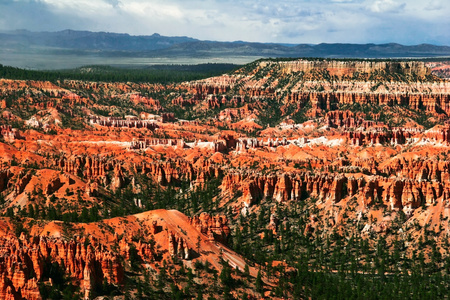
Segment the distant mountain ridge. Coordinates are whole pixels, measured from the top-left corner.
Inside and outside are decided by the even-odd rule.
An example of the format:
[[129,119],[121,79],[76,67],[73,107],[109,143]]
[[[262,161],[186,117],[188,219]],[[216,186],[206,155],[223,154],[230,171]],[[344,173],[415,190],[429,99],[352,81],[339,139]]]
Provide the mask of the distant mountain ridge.
[[259,58],[279,57],[284,58],[312,57],[335,58],[411,58],[450,57],[450,47],[426,44],[407,46],[394,43],[379,44],[322,43],[317,45],[305,44],[291,44],[261,43],[240,41],[230,42],[206,41],[184,36],[173,37],[163,36],[156,33],[148,36],[135,36],[124,33],[116,33],[66,30],[55,32],[32,32],[25,30],[18,30],[6,32],[0,32],[0,64],[35,69],[52,69],[77,67],[88,64],[115,64],[119,65],[163,63],[205,63],[209,62],[232,63],[247,63]]
[[128,34],[122,33],[96,32],[67,30],[55,32],[32,32],[24,30],[19,30],[5,33],[0,33],[0,40],[11,44],[16,43],[23,43],[33,45],[62,48],[84,50],[119,51],[143,51],[164,49],[176,44],[196,41],[195,39],[187,37],[165,37],[155,33],[149,36],[132,36]]
[[157,52],[165,55],[190,54],[219,54],[226,55],[233,54],[258,56],[303,57],[325,57],[376,58],[450,56],[450,47],[426,44],[407,46],[394,43],[384,44],[369,44],[323,43],[315,45],[305,44],[291,45],[271,43],[258,43],[241,41],[231,42],[204,41],[189,37],[174,37],[162,36],[156,33],[148,36],[135,36],[123,33],[96,32],[68,30],[53,32],[32,32],[24,30],[19,30],[8,32],[0,33],[0,40],[3,45],[18,46],[39,46],[78,50],[117,51],[140,52]]

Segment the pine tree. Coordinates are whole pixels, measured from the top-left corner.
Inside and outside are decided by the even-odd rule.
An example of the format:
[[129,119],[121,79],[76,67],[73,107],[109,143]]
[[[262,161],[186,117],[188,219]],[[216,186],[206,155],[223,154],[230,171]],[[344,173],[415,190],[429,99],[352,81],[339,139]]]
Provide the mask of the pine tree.
[[247,263],[244,268],[244,274],[247,278],[251,278],[250,277],[249,267]]
[[28,216],[31,218],[35,218],[35,212],[32,204],[29,204],[28,207]]
[[256,278],[255,285],[256,291],[262,295],[263,293],[263,283],[261,275],[261,271],[259,270]]

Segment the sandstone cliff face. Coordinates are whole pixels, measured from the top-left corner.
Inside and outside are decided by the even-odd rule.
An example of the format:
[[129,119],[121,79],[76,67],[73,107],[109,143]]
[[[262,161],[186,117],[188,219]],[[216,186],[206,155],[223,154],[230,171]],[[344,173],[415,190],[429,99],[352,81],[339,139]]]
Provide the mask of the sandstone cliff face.
[[41,299],[37,283],[50,279],[44,272],[50,262],[57,262],[60,266],[64,266],[63,272],[75,280],[81,282],[81,286],[87,296],[93,288],[105,280],[110,283],[121,284],[124,278],[123,266],[119,263],[118,256],[104,249],[102,245],[98,244],[94,247],[84,239],[78,239],[66,241],[56,238],[51,238],[40,236],[25,237],[23,234],[20,239],[10,236],[0,236],[2,247],[2,258],[0,262],[0,298],[5,299]]
[[[302,104],[311,103],[313,108],[320,109],[325,109],[329,110],[337,107],[338,104],[352,104],[356,103],[360,104],[385,105],[390,106],[403,105],[415,110],[421,110],[438,115],[442,112],[446,112],[447,116],[450,112],[450,96],[448,92],[449,87],[446,87],[443,92],[437,91],[429,94],[409,92],[387,93],[363,92],[328,92],[294,91],[289,97],[289,101],[298,102],[303,106]],[[427,90],[432,86],[425,86],[420,88]]]
[[32,174],[29,170],[28,172],[22,171],[22,172],[18,174],[18,179],[15,185],[14,190],[14,194],[17,195],[21,194],[30,181],[32,177]]
[[197,92],[193,97],[189,98],[185,98],[182,96],[180,96],[172,100],[172,105],[179,107],[183,107],[192,106],[200,103],[201,101],[201,99],[199,99],[199,96]]
[[393,159],[390,163],[386,164],[382,171],[387,174],[410,179],[417,181],[424,181],[437,182],[444,183],[449,181],[450,177],[450,165],[448,161],[436,161],[432,160],[412,159],[403,159]]
[[182,139],[147,139],[143,140],[136,140],[131,142],[130,149],[146,149],[153,146],[163,145],[164,146],[173,146],[181,149],[185,148],[186,144],[184,140]]
[[[50,222],[44,226],[33,224],[29,231],[36,233],[42,231],[41,235],[26,236],[23,232],[19,238],[3,233],[0,237],[1,247],[0,252],[0,299],[41,299],[39,284],[51,284],[53,279],[49,268],[60,268],[59,272],[70,278],[71,283],[81,288],[81,292],[87,300],[92,296],[92,292],[105,282],[118,286],[123,285],[125,278],[124,269],[132,267],[132,263],[144,263],[156,268],[161,261],[176,257],[182,260],[192,260],[200,256],[212,263],[212,267],[219,268],[218,257],[220,250],[217,242],[226,243],[230,235],[228,220],[225,216],[215,216],[204,213],[190,219],[177,211],[156,210],[143,213],[137,215],[106,220],[93,224],[71,224],[73,232],[84,232],[89,237],[81,237],[77,235],[69,239],[57,237],[59,230],[63,230],[62,222]],[[244,261],[230,250],[226,251],[242,268]],[[8,218],[3,218],[2,224],[8,226]],[[121,233],[113,230],[112,226]],[[201,250],[210,249],[206,252]]]
[[367,121],[365,119],[365,114],[361,113],[356,113],[356,114],[351,111],[347,110],[343,111],[336,110],[334,111],[330,111],[326,113],[324,118],[324,122],[328,127],[341,128],[356,128],[362,126],[365,128],[374,126],[376,124],[367,124]]
[[164,185],[179,182],[182,180],[186,180],[192,182],[201,182],[207,179],[218,177],[223,173],[220,166],[214,165],[207,161],[203,161],[203,163],[194,165],[190,162],[180,159],[170,160],[166,162],[156,162],[149,164],[145,163],[138,167],[141,173],[156,179],[159,184]]
[[95,181],[100,184],[105,183],[107,172],[110,171],[116,170],[115,175],[120,175],[118,169],[119,163],[114,160],[108,160],[105,158],[97,156],[84,156],[79,155],[68,157],[64,156],[60,158],[53,161],[53,165],[57,168],[61,170],[65,173],[83,177]]
[[227,75],[224,76],[206,79],[207,84],[203,84],[203,81],[191,82],[186,86],[189,92],[200,95],[204,99],[206,95],[214,94],[223,94],[227,92],[238,80],[236,77]]
[[[68,196],[67,192],[82,188],[85,194],[80,196],[97,197],[101,189],[115,192],[131,185],[132,189],[136,192],[142,188],[129,176],[134,173],[138,173],[154,179],[156,183],[163,186],[176,185],[184,181],[191,182],[192,186],[202,185],[210,179],[220,177],[223,173],[222,167],[208,160],[200,160],[196,162],[190,162],[183,159],[178,159],[163,161],[155,161],[151,163],[143,162],[136,164],[131,164],[127,162],[101,156],[94,156],[75,155],[71,156],[62,156],[58,158],[49,158],[49,166],[57,170],[43,169],[38,171],[20,167],[16,167],[12,173],[12,169],[5,169],[0,171],[0,192],[7,191],[15,204],[14,199],[20,196],[27,195],[28,200],[41,190],[43,199],[57,193],[56,197]],[[211,153],[222,151],[226,149],[226,140],[222,140],[215,142],[211,142]],[[155,145],[168,145],[176,143],[171,140],[153,140],[144,142],[146,148],[148,144]],[[183,149],[184,140],[177,140],[177,149]],[[27,202],[20,202],[20,206],[28,206]],[[135,145],[139,145],[136,141]]]
[[[282,62],[277,62],[283,73],[306,72],[313,70],[328,70],[331,76],[352,76],[355,72],[362,73],[368,73],[368,74],[379,71],[384,71],[392,73],[401,70],[407,74],[415,73],[419,76],[424,76],[430,74],[431,70],[427,68],[424,62],[381,62],[359,61],[339,61],[313,60],[315,61],[307,60],[296,60],[298,61]],[[261,63],[261,67],[265,67],[269,64],[266,62]]]
[[5,141],[10,143],[13,142],[18,139],[23,139],[23,138],[18,130],[14,128],[13,129],[11,125],[1,125],[0,128],[0,135],[2,136]]
[[[370,176],[366,178],[362,177],[356,179],[350,175],[338,174],[313,174],[309,172],[283,173],[275,175],[265,175],[243,172],[226,174],[221,187],[223,191],[242,190],[242,199],[247,205],[251,205],[259,199],[267,198],[276,200],[278,202],[301,201],[307,197],[312,197],[324,202],[330,201],[336,203],[344,198],[354,196],[361,198],[367,207],[382,202],[390,205],[392,209],[403,209],[407,211],[418,208],[423,205],[429,205],[438,202],[448,203],[448,192],[450,188],[448,180],[442,181],[437,177],[426,171],[426,165],[421,168],[417,167],[402,175],[397,173],[397,177]],[[440,173],[443,177],[448,178],[449,174],[448,167]],[[442,169],[449,166],[447,162],[441,164]]]
[[[326,113],[323,122],[328,128],[339,128],[344,132],[350,144],[359,146],[373,144],[389,144],[396,145],[409,143],[420,139],[424,141],[431,142],[448,144],[450,141],[450,126],[447,122],[443,125],[438,125],[426,131],[420,127],[392,127],[387,125],[380,121],[369,121],[365,120],[365,114],[361,113],[356,114],[350,111],[340,111],[331,111]],[[379,114],[371,114],[374,119],[379,118]]]
[[230,235],[230,229],[228,225],[228,219],[224,216],[212,216],[206,213],[203,213],[199,215],[189,219],[190,224],[196,228],[200,232],[208,237],[212,241],[218,241],[224,244],[227,244],[228,239]]
[[[435,78],[436,82],[422,82],[416,80],[430,76],[431,70],[422,62],[367,62],[298,60],[287,62],[260,62],[250,73],[221,76],[189,83],[185,86],[195,99],[207,99],[208,108],[219,108],[225,105],[227,97],[231,97],[269,98],[276,99],[286,104],[293,104],[300,108],[304,107],[309,103],[315,110],[334,110],[340,105],[356,104],[367,105],[405,106],[415,110],[425,111],[440,116],[443,112],[448,116],[450,112],[450,83]],[[412,76],[410,80],[402,81],[394,78],[386,79],[380,74],[396,74],[397,77]],[[358,79],[362,73],[364,78]]]
[[146,108],[154,111],[158,111],[162,110],[162,107],[159,101],[160,100],[158,100],[151,98],[144,97],[139,94],[132,94],[130,97],[130,101],[134,103],[135,105],[139,104],[143,104]]
[[121,128],[119,127],[132,128],[145,128],[153,130],[159,127],[154,120],[123,119],[112,117],[102,117],[92,116],[88,119],[90,124],[97,124],[103,126]]
[[[130,164],[114,159],[110,159],[98,156],[84,156],[79,155],[68,157],[64,156],[58,159],[52,161],[52,165],[66,173],[82,177],[88,180],[87,189],[93,188],[95,191],[99,186],[103,186],[114,191],[125,187],[131,182],[126,177],[133,172],[138,172],[144,175],[155,178],[158,184],[164,185],[178,183],[182,180],[193,181],[198,180],[200,181],[220,176],[223,172],[221,167],[208,161],[203,161],[195,164],[183,159],[177,159],[165,161],[156,161],[152,163]],[[186,146],[184,140],[160,139],[153,139],[142,141],[134,141],[129,148],[134,149],[144,149],[153,146],[161,145],[172,146],[182,149]],[[55,190],[63,184],[59,178],[54,178],[45,189],[49,195]],[[23,174],[20,179],[16,184],[17,193],[23,191],[23,188],[31,178],[30,175]],[[221,140],[211,143],[211,147],[212,152],[218,152],[226,149],[226,140]]]
[[347,178],[342,175],[335,176],[329,175],[314,175],[309,172],[304,172],[300,173],[282,173],[275,176],[271,175],[260,175],[256,173],[231,173],[226,175],[222,183],[222,190],[231,190],[242,189],[245,202],[250,205],[259,199],[266,198],[272,198],[279,202],[285,202],[291,200],[300,200],[307,195],[318,198],[320,200],[325,201],[329,200],[337,202],[348,194],[343,191],[343,187],[347,182]]
[[172,257],[177,256],[181,258],[182,259],[188,260],[189,259],[191,254],[191,250],[187,243],[185,239],[170,231],[169,236],[169,240],[168,249],[169,253]]
[[396,145],[400,144],[404,144],[416,134],[422,132],[419,130],[412,130],[394,129],[392,130],[384,128],[375,129],[365,131],[353,132],[346,132],[346,136],[350,143],[358,146],[372,144],[387,144],[385,143]]

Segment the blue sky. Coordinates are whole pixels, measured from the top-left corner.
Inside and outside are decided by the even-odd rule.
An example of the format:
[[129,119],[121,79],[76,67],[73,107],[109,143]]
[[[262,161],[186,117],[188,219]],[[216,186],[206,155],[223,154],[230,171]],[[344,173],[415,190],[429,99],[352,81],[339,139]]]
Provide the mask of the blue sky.
[[134,35],[150,35],[154,33],[171,36],[188,36],[204,40],[234,41],[239,40],[258,42],[299,43],[345,42],[352,43],[383,43],[394,42],[410,45],[424,43],[430,43],[440,45],[450,45],[450,0],[377,0],[373,1],[351,0],[277,0],[196,0],[192,1],[182,0],[27,0],[0,0],[0,30],[26,29],[34,31],[57,31],[66,29],[100,31],[127,33]]

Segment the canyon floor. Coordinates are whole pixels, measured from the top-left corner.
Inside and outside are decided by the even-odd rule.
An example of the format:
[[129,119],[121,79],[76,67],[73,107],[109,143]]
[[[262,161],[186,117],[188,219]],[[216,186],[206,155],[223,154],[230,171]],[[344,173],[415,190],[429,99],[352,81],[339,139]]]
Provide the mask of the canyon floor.
[[111,82],[61,79],[49,81],[36,75],[34,80],[0,78],[0,299],[6,299],[199,299],[315,299],[319,298],[360,299],[432,299],[448,297],[450,264],[450,121],[450,62],[436,62],[378,60],[266,59],[256,61],[222,75],[198,80],[172,83]]

